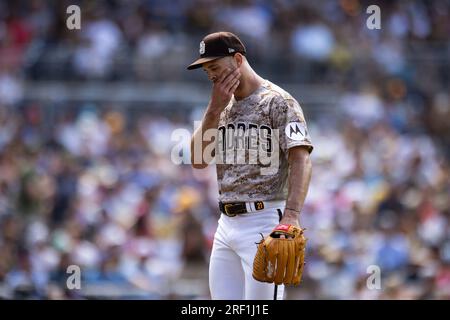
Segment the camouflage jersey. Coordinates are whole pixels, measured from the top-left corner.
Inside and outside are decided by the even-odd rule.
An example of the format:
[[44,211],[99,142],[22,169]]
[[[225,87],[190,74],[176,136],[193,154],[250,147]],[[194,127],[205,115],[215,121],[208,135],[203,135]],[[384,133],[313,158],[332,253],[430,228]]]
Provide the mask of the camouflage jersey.
[[313,148],[302,109],[297,101],[288,93],[266,79],[261,86],[249,96],[237,102],[234,97],[220,115],[218,141],[215,152],[217,173],[219,188],[219,200],[223,202],[283,200],[287,199],[288,155],[288,149],[297,146],[305,146],[311,153]]

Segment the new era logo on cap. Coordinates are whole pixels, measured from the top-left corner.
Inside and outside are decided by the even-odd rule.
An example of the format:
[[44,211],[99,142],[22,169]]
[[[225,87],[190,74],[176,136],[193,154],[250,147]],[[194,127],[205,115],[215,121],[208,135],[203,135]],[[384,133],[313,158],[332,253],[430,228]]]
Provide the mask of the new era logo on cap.
[[201,40],[200,45],[199,51],[200,55],[203,55],[205,52],[205,43],[206,42],[202,41]]
[[189,70],[199,68],[203,65],[202,64],[213,60],[232,55],[238,52],[244,55],[246,54],[246,50],[244,45],[238,37],[232,33],[228,32],[217,32],[207,35],[200,43],[199,51],[200,55],[200,58],[190,65],[188,67]]

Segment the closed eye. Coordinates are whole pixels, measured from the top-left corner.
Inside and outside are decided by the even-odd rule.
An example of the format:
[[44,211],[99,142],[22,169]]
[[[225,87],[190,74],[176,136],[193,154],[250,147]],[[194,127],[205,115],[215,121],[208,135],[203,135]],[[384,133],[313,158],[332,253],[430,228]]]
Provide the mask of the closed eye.
[[206,68],[207,69],[211,71],[214,71],[218,69],[217,65],[212,65]]

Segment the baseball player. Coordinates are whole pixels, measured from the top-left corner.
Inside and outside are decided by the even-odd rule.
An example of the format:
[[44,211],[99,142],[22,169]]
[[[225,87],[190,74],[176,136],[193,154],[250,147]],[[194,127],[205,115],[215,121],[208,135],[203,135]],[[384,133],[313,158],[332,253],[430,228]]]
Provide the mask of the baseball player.
[[[203,68],[212,84],[212,94],[201,124],[194,132],[191,142],[191,159],[193,167],[197,169],[205,168],[209,164],[203,155],[210,153],[215,158],[219,191],[219,208],[221,213],[214,239],[209,268],[209,285],[212,299],[283,299],[285,286],[255,280],[251,273],[258,244],[262,235],[266,236],[272,232],[277,225],[299,227],[299,218],[309,186],[312,168],[310,157],[313,147],[302,110],[298,102],[288,93],[276,85],[258,75],[251,67],[247,59],[245,46],[237,36],[229,32],[218,32],[207,35],[200,43],[200,58],[188,66],[188,70]],[[269,165],[257,157],[262,154],[268,155],[277,165],[274,170],[264,171]],[[204,133],[215,129],[213,149],[209,153],[212,140],[204,138]]]

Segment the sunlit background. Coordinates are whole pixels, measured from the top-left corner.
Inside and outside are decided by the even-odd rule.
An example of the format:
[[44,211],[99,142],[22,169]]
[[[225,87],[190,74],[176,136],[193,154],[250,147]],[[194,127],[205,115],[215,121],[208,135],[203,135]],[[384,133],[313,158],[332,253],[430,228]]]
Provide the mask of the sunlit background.
[[[189,165],[175,165],[171,160],[172,132],[179,127],[192,131],[195,120],[200,120],[209,98],[210,86],[203,71],[186,71],[186,66],[197,57],[199,40],[212,31],[227,30],[236,33],[247,46],[249,62],[259,74],[289,91],[302,105],[315,147],[313,154],[313,177],[300,222],[309,238],[304,279],[300,286],[287,289],[286,299],[450,299],[450,106],[449,87],[450,27],[450,1],[318,1],[262,0],[216,1],[208,0],[88,1],[0,0],[0,299],[209,299],[207,266],[218,215],[215,168],[194,172]],[[76,3],[81,9],[81,30],[68,30],[66,7]],[[376,3],[381,9],[381,30],[368,30],[366,7]],[[66,285],[68,265],[81,267],[81,290],[69,290]],[[370,290],[367,284],[369,266],[381,268],[381,289]]]

